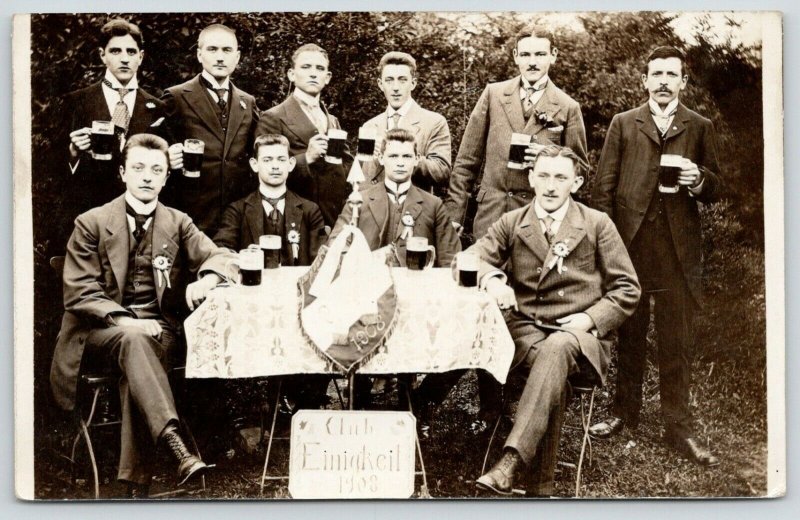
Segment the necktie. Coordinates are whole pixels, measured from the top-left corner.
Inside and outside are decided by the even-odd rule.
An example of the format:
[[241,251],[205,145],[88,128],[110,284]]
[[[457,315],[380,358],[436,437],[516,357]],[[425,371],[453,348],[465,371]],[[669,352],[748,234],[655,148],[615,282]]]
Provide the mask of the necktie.
[[207,89],[211,90],[216,94],[217,98],[217,103],[220,109],[224,110],[227,103],[225,99],[227,94],[228,90],[227,88],[218,88],[211,84],[206,78],[201,76],[201,82]]
[[392,122],[392,129],[398,128],[399,122],[401,115],[397,112],[396,112],[391,116]]
[[126,201],[126,210],[127,214],[133,217],[135,222],[135,228],[133,232],[133,237],[137,244],[140,242],[146,231],[144,226],[147,221],[151,216],[151,214],[138,214]]
[[677,111],[677,107],[668,114],[662,113],[658,114],[651,110],[651,114],[658,128],[662,135],[666,134],[669,129],[669,123],[670,119],[674,116]]
[[549,244],[552,244],[554,237],[552,231],[552,225],[555,220],[552,216],[548,215],[542,219],[545,225],[545,235]]
[[395,204],[400,205],[403,203],[406,197],[408,190],[403,191],[399,192],[396,192],[388,187],[386,187],[386,190],[389,195],[390,200]]
[[117,128],[121,129],[123,134],[127,132],[130,119],[128,108],[124,101],[124,97],[134,89],[118,88],[113,87],[110,81],[104,79],[103,82],[106,86],[116,91],[119,95],[119,99],[116,104],[112,116],[112,122]]
[[546,81],[544,84],[538,87],[524,87],[526,92],[525,98],[523,100],[523,109],[525,120],[529,119],[533,111],[534,105],[532,98],[536,92],[542,91],[547,85]]
[[327,134],[327,117],[324,112],[318,104],[305,103],[308,109],[312,116],[312,121],[314,125],[317,129],[320,134]]
[[269,217],[273,224],[277,224],[279,220],[279,216],[278,201],[285,199],[286,193],[284,192],[283,194],[275,198],[268,197],[261,193],[262,200],[266,201],[271,205],[273,209],[269,216]]

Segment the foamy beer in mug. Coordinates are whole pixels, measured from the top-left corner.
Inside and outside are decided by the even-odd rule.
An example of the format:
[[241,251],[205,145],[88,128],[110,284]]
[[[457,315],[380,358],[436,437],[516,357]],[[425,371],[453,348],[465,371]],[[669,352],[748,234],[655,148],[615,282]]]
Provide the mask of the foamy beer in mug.
[[204,148],[204,141],[197,139],[185,139],[183,146],[183,166],[184,164],[183,174],[185,177],[196,178],[200,177],[203,160]]
[[238,258],[228,261],[228,268],[233,264],[239,265],[239,273],[238,277],[231,277],[229,279],[233,285],[252,286],[260,286],[262,279],[262,274],[263,256],[258,246],[254,244],[245,249],[239,251]]
[[432,266],[435,260],[435,247],[428,244],[427,238],[423,237],[409,237],[406,243],[406,265],[408,269],[419,271]]
[[91,143],[91,154],[94,160],[111,160],[115,142],[114,125],[111,121],[100,121],[94,120],[92,123],[90,139]]
[[679,191],[679,186],[678,181],[684,159],[681,155],[662,154],[660,159],[659,182],[659,192],[673,194]]
[[327,135],[328,139],[328,145],[325,157],[325,161],[331,164],[342,164],[342,157],[344,152],[347,135],[347,132],[340,129],[330,128]]
[[372,161],[375,148],[376,136],[377,132],[375,127],[370,125],[362,127],[359,130],[357,154],[357,159],[361,161]]
[[509,153],[508,168],[520,170],[524,168],[525,158],[525,153],[531,142],[531,136],[527,134],[516,133],[512,133]]
[[264,269],[275,269],[281,266],[280,256],[282,244],[282,238],[278,235],[262,235],[259,239],[259,243],[263,256]]
[[478,275],[480,260],[477,254],[465,251],[457,254],[456,259],[458,274],[458,281],[460,286],[465,287],[476,287],[478,284]]

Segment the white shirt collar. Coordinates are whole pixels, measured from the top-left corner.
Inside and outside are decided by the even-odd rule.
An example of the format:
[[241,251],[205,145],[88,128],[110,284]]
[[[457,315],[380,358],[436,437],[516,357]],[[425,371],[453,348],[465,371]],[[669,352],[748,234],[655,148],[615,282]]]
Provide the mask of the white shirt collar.
[[540,204],[538,198],[535,198],[534,203],[534,208],[537,218],[543,219],[549,215],[555,222],[559,222],[563,221],[565,217],[569,207],[570,201],[569,197],[562,206],[553,212],[547,212]]
[[413,98],[409,97],[408,99],[400,108],[396,110],[390,105],[387,108],[387,118],[391,119],[394,113],[400,113],[401,118],[406,116],[411,108],[411,107],[414,102]]
[[[137,77],[135,76],[131,78],[127,85],[123,86],[115,76],[106,68],[104,79],[111,83],[113,89],[124,88],[132,90],[136,90],[138,88],[138,84]],[[108,88],[105,84],[103,85]]]
[[[266,185],[260,182],[259,187],[259,191],[261,195],[270,198],[278,198],[285,194],[287,190],[285,183],[282,187],[274,188]],[[281,214],[285,214],[285,197],[278,201],[276,209],[270,203],[262,199],[262,205],[268,217],[274,209],[278,210]]]
[[677,98],[670,102],[662,112],[662,110],[657,102],[650,98],[648,102],[651,111],[654,115],[665,116],[673,115],[672,113],[676,110],[679,102]]
[[303,103],[308,106],[316,107],[320,106],[320,95],[312,96],[304,92],[298,88],[294,88],[293,95],[294,96]]
[[209,73],[204,69],[201,73],[202,77],[206,79],[214,88],[221,89],[230,89],[230,78],[226,77],[221,83]]
[[384,181],[386,187],[394,192],[399,194],[405,192],[409,190],[411,185],[411,180],[398,184],[386,177],[385,176]]
[[521,76],[522,84],[520,88],[520,96],[523,100],[527,95],[527,89],[532,86],[535,90],[536,88],[538,93],[544,90],[537,90],[542,88],[549,80],[549,76],[545,75],[537,81],[532,85],[526,80],[524,76]]
[[135,198],[130,192],[126,191],[125,196],[125,201],[130,205],[133,210],[139,214],[150,214],[154,211],[156,207],[158,202],[157,198],[147,204]]

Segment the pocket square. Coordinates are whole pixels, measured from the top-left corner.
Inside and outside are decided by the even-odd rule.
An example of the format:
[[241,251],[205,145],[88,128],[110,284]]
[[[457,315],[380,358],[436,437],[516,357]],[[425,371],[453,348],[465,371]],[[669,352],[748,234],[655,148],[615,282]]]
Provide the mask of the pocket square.
[[247,108],[246,104],[244,100],[240,100],[240,105],[243,110],[246,110]]
[[558,133],[558,132],[562,132],[564,130],[564,126],[563,125],[559,125],[559,126],[552,127],[548,127],[547,130]]
[[158,119],[150,125],[151,128],[160,126],[162,122],[163,122],[165,118],[163,117],[161,117]]

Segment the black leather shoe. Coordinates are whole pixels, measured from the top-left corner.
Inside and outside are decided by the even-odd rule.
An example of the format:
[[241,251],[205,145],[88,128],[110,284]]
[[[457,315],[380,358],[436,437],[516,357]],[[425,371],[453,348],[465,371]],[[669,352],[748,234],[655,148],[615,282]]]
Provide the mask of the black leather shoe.
[[162,434],[161,438],[178,462],[178,485],[182,485],[192,478],[201,476],[209,467],[198,457],[189,451],[177,430],[174,426],[168,426]]
[[619,433],[625,426],[625,421],[619,417],[612,416],[608,419],[599,423],[592,425],[589,429],[589,434],[593,437],[600,439],[604,439],[609,438]]
[[149,484],[144,484],[128,483],[127,492],[127,498],[132,499],[145,499],[149,498]]
[[522,465],[522,460],[519,454],[513,450],[507,450],[495,466],[488,472],[477,479],[476,484],[481,489],[493,491],[502,495],[511,495],[518,468]]
[[665,441],[674,449],[681,453],[694,463],[701,466],[707,467],[711,467],[719,465],[719,459],[711,453],[711,451],[701,446],[699,442],[694,437],[680,437],[672,435],[665,435]]

